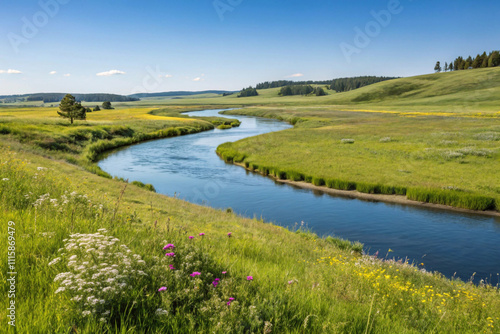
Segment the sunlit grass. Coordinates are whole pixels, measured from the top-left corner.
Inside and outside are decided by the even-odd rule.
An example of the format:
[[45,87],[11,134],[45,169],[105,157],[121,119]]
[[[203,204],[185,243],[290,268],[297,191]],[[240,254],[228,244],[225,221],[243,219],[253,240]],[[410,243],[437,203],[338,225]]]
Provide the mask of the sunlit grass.
[[325,185],[334,189],[347,190],[355,189],[364,193],[408,195],[413,200],[480,210],[500,208],[500,179],[498,173],[500,161],[500,119],[488,117],[457,117],[426,115],[410,118],[398,113],[369,113],[342,111],[325,108],[300,108],[257,107],[230,111],[232,113],[276,118],[296,124],[293,129],[246,139],[234,143],[222,144],[217,151],[225,160],[241,163],[266,175],[270,174],[282,179],[309,182],[320,186]]
[[[497,288],[449,280],[401,262],[386,261],[359,254],[360,245],[332,238],[322,239],[302,229],[295,233],[260,221],[242,218],[228,212],[195,205],[144,190],[131,184],[101,178],[69,164],[27,153],[16,152],[4,147],[0,149],[0,209],[5,220],[16,222],[16,267],[18,274],[16,301],[16,327],[18,333],[77,331],[81,333],[113,332],[228,332],[263,331],[302,333],[368,332],[373,333],[437,333],[495,333],[499,322],[500,302]],[[73,284],[56,278],[61,273],[86,270],[94,263],[87,254],[98,255],[95,243],[75,243],[71,240],[97,233],[117,237],[116,245],[101,248],[106,264],[105,276],[81,276],[82,282],[101,283],[110,288],[102,292],[70,292]],[[119,269],[116,289],[122,286],[127,293],[119,298],[111,294],[115,281],[110,280],[115,263]],[[143,264],[127,269],[118,253],[126,254]],[[136,273],[142,280],[123,270],[141,270]],[[5,250],[7,239],[1,238],[0,247]],[[7,284],[3,278],[1,288],[6,294]],[[1,264],[3,273],[7,272],[5,260]],[[171,243],[175,248],[163,250],[164,246]],[[67,266],[73,260],[81,267]],[[175,257],[164,256],[168,252],[176,253]],[[200,272],[199,276],[190,277],[192,272]],[[89,304],[83,305],[83,295]]]

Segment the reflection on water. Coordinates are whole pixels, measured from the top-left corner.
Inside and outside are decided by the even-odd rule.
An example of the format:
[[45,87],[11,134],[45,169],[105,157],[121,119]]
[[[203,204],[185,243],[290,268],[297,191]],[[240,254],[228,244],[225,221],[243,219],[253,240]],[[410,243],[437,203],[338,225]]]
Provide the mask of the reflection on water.
[[[129,147],[111,155],[99,163],[100,167],[112,175],[153,184],[157,191],[171,196],[175,193],[185,200],[218,208],[232,208],[236,213],[250,217],[262,217],[267,221],[290,227],[303,221],[318,235],[333,235],[354,241],[358,240],[365,244],[365,249],[371,253],[378,252],[385,255],[390,247],[394,252],[389,254],[398,258],[408,258],[417,263],[424,262],[426,270],[437,270],[449,277],[455,275],[467,281],[475,271],[477,279],[492,277],[491,283],[496,284],[500,270],[500,220],[496,218],[432,209],[351,199],[283,184],[224,162],[215,153],[216,147],[223,143],[270,132],[290,129],[290,125],[273,120],[240,116],[227,116],[239,119],[242,123],[240,127],[227,130],[214,130],[196,134],[153,141]],[[218,116],[219,109],[188,113],[199,116]]]

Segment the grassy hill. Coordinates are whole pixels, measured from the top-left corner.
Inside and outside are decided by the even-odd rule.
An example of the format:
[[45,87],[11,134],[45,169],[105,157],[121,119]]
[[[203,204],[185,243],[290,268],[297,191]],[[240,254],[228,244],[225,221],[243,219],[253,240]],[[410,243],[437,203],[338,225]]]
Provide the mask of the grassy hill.
[[[406,78],[395,79],[378,83],[347,92],[337,93],[331,90],[324,90],[329,95],[320,97],[312,96],[290,96],[282,97],[278,95],[280,88],[258,90],[259,96],[242,98],[237,98],[236,94],[224,97],[211,98],[209,103],[223,105],[255,105],[320,106],[329,105],[348,110],[359,109],[403,111],[425,111],[470,113],[477,112],[500,113],[500,68],[489,68],[431,74]],[[199,99],[163,101],[168,104],[205,104],[207,100]]]

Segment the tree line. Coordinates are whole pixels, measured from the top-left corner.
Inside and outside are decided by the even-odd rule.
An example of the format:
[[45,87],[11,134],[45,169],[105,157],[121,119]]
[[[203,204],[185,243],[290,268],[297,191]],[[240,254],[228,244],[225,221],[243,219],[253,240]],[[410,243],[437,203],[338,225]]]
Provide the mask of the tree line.
[[474,58],[470,56],[464,60],[464,57],[458,57],[453,61],[449,63],[445,61],[444,68],[440,61],[437,61],[434,69],[436,72],[449,71],[454,71],[472,69],[483,68],[487,68],[500,66],[500,51],[493,51],[488,54],[484,51],[483,54],[479,54]]
[[250,85],[250,87],[243,89],[242,89],[240,93],[237,97],[244,97],[257,96],[259,95],[256,88],[252,88]]
[[326,95],[326,94],[322,87],[313,87],[310,85],[287,85],[289,86],[282,87],[279,92],[279,95],[283,96],[298,95],[311,95],[322,96]]
[[[74,96],[77,101],[94,102],[110,101],[111,102],[120,102],[139,101],[139,98],[127,96],[112,94],[97,93],[95,94],[75,94]],[[66,94],[62,93],[41,93],[37,94],[32,94],[26,97],[26,101],[42,101],[45,103],[56,103],[62,101]]]
[[343,92],[353,90],[359,88],[379,82],[394,79],[397,77],[388,77],[366,76],[361,76],[359,77],[353,77],[339,78],[330,80],[314,81],[292,81],[288,80],[270,81],[272,82],[267,81],[256,85],[256,89],[261,89],[276,88],[288,86],[303,85],[327,85],[333,90],[337,92]]

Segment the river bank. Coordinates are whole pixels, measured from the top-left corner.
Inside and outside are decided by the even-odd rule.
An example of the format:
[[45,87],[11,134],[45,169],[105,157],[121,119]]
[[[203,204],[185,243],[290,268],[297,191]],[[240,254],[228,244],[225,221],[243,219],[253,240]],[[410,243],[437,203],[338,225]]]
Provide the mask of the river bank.
[[398,204],[415,206],[433,209],[447,210],[457,212],[481,215],[495,217],[500,217],[500,212],[491,210],[483,211],[464,209],[451,206],[416,201],[408,199],[405,195],[400,195],[370,194],[361,192],[354,190],[344,190],[334,189],[324,186],[317,186],[313,184],[302,181],[295,181],[278,178],[272,175],[265,175],[265,174],[246,167],[244,163],[239,163],[231,162],[235,165],[242,167],[247,170],[270,178],[280,183],[286,184],[305,189],[308,189],[338,196],[363,200]]

